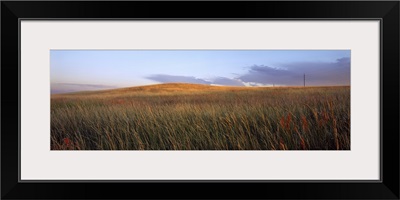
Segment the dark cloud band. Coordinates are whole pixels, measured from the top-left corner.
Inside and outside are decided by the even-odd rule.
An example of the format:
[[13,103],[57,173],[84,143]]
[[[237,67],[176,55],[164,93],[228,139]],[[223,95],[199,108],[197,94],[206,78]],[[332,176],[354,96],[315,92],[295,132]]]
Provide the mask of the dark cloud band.
[[218,85],[235,86],[243,86],[247,85],[251,86],[270,85],[300,86],[304,84],[304,73],[306,76],[306,85],[311,86],[317,86],[350,85],[350,58],[344,57],[332,62],[296,62],[279,64],[277,67],[273,67],[262,65],[255,65],[248,67],[248,71],[241,75],[237,74],[235,78],[219,77],[213,78],[210,80],[199,78],[192,76],[181,76],[162,74],[158,74],[147,77],[148,79],[162,83],[170,83],[177,82],[186,83]]
[[303,85],[303,76],[306,75],[306,84],[315,86],[322,85],[350,85],[350,58],[345,57],[338,59],[334,62],[305,62],[287,63],[279,65],[279,68],[275,68],[261,65],[256,65],[249,67],[248,71],[246,74],[236,77],[244,82],[250,82],[266,84],[293,85],[291,86]]

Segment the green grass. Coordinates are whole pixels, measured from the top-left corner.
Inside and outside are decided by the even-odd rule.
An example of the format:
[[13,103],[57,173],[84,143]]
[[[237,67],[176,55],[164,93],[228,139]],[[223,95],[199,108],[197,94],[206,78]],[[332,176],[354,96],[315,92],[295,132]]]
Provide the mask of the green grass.
[[52,95],[51,104],[51,150],[57,150],[350,150],[350,87],[291,87],[257,88],[208,86],[187,84],[165,84],[161,85],[129,88],[114,90],[57,95]]

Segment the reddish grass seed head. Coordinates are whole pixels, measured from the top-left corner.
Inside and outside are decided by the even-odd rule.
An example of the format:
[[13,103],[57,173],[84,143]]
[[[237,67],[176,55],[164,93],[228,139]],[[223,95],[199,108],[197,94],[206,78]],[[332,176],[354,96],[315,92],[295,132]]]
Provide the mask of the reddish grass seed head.
[[68,148],[70,144],[70,142],[69,138],[64,138],[63,141],[64,139],[64,143]]
[[308,124],[307,120],[305,116],[303,116],[301,117],[303,129],[308,129]]
[[280,120],[280,123],[281,127],[285,127],[285,119],[283,116]]

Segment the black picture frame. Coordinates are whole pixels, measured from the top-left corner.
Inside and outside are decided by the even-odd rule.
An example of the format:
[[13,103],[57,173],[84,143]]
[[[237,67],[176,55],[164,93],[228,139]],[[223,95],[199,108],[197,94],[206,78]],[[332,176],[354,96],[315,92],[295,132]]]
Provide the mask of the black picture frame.
[[[396,1],[255,1],[246,2],[238,1],[170,1],[68,1],[1,1],[1,8],[1,195],[1,199],[144,199],[201,199],[205,198],[246,199],[254,198],[261,199],[399,199],[399,13],[400,3]],[[249,20],[266,19],[333,19],[337,20],[360,19],[381,19],[381,147],[381,181],[337,181],[333,182],[315,181],[180,181],[105,182],[85,181],[37,182],[19,182],[19,147],[18,134],[21,128],[19,122],[20,109],[19,66],[19,27],[20,19],[168,19],[186,20],[243,19]]]

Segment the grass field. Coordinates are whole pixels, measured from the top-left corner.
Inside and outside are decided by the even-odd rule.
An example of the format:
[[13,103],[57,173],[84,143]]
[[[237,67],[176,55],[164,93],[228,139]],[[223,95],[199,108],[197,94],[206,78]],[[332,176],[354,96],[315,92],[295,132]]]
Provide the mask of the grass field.
[[189,84],[161,84],[159,85],[125,88],[113,90],[64,94],[56,94],[51,96],[51,150],[57,150],[350,150],[350,86],[326,87],[227,87]]

